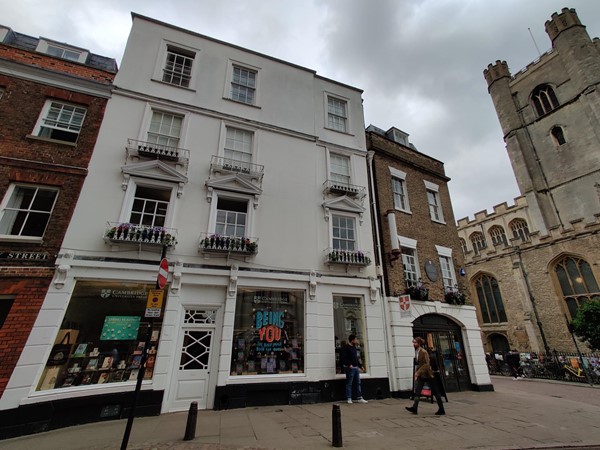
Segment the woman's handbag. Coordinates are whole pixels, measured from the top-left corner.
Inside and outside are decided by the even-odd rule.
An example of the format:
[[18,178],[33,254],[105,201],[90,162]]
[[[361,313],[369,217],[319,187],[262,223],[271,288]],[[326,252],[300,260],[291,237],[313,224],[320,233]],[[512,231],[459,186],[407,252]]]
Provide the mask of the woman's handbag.
[[71,351],[72,345],[70,342],[71,333],[67,332],[64,336],[60,343],[54,345],[51,352],[50,356],[47,362],[47,365],[52,366],[61,365],[66,363],[69,357]]

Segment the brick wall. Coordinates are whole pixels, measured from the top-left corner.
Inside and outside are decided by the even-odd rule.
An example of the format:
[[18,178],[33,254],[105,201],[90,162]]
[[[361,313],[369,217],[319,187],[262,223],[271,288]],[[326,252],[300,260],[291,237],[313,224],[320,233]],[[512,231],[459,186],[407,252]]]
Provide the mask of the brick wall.
[[8,316],[0,330],[0,396],[2,395],[14,368],[24,347],[37,316],[43,302],[54,271],[50,268],[0,267],[0,295],[7,295],[14,296],[14,302]]
[[60,58],[4,44],[0,44],[0,59],[3,59],[56,72],[58,72],[92,80],[104,84],[111,84],[114,78],[115,74],[110,72],[97,69],[83,64],[70,61]]
[[[443,163],[392,141],[375,133],[367,132],[367,148],[375,151],[373,166],[377,199],[378,203],[380,232],[384,257],[383,267],[385,272],[388,295],[403,293],[405,289],[404,273],[401,258],[390,263],[391,243],[386,211],[391,210],[396,218],[397,234],[417,240],[417,252],[422,280],[426,282],[430,292],[430,299],[444,300],[444,290],[436,245],[452,248],[452,253],[458,284],[462,288],[462,280],[458,271],[464,264],[447,184],[450,179],[445,176]],[[406,173],[406,185],[411,214],[395,210],[391,182],[392,176],[388,167],[393,167]],[[439,194],[445,225],[431,220],[424,179],[439,186]],[[438,272],[439,277],[437,282],[430,282],[425,274],[424,265],[428,260],[432,261]]]

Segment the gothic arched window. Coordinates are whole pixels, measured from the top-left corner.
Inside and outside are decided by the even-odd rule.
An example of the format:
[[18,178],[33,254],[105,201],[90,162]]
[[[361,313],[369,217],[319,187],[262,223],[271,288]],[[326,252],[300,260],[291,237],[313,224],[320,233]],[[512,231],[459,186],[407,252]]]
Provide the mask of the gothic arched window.
[[510,222],[509,226],[512,232],[515,239],[519,239],[523,241],[529,241],[529,231],[528,226],[526,221],[522,219],[515,219]]
[[499,225],[493,225],[489,230],[489,234],[492,240],[494,246],[504,245],[508,245],[507,237],[505,231],[503,227]]
[[486,243],[484,235],[480,232],[473,232],[470,236],[470,240],[472,244],[473,248],[475,254],[480,254],[480,251],[486,247]]
[[590,264],[583,259],[572,256],[566,256],[557,262],[554,270],[562,291],[562,296],[571,319],[575,316],[580,305],[594,299],[600,299],[600,289],[591,268]]
[[468,251],[467,245],[465,239],[461,238],[460,239],[460,244],[463,254],[466,255]]
[[479,302],[482,319],[484,323],[498,323],[507,322],[506,312],[504,307],[497,280],[490,275],[482,274],[476,278],[474,282]]
[[559,103],[553,89],[548,85],[544,84],[539,86],[534,89],[531,95],[531,100],[534,108],[538,116],[538,118],[550,112],[558,107]]

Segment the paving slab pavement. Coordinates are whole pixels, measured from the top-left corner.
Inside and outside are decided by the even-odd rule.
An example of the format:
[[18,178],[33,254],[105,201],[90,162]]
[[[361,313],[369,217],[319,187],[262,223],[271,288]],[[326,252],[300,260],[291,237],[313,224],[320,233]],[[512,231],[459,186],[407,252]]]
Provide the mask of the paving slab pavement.
[[[511,378],[493,377],[495,392],[463,392],[450,394],[445,416],[434,416],[437,405],[422,401],[417,416],[409,413],[403,408],[411,403],[407,400],[394,399],[372,400],[367,404],[341,404],[343,447],[347,449],[483,449],[568,448],[579,447],[600,448],[600,388],[534,380],[513,382]],[[287,405],[219,411],[199,411],[195,440],[183,442],[187,416],[186,412],[134,419],[128,450],[192,450],[271,449],[308,449],[315,450],[332,448],[332,402],[307,405]],[[119,449],[127,420],[118,420],[72,427],[1,441],[0,446],[3,450],[81,450]]]

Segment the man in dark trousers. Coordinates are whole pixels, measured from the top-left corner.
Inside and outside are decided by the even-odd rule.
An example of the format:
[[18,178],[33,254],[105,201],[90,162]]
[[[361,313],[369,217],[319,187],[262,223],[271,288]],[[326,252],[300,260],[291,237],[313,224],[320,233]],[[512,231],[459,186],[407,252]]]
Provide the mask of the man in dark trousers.
[[438,405],[438,410],[434,415],[445,415],[445,411],[438,387],[434,380],[434,375],[430,364],[429,355],[426,349],[422,347],[426,341],[419,337],[415,337],[412,341],[415,352],[415,356],[417,367],[414,375],[414,379],[416,383],[415,388],[413,405],[404,409],[406,409],[414,414],[418,414],[418,406],[423,385],[427,382],[431,389],[432,393],[435,397]]
[[362,371],[363,367],[358,357],[358,353],[357,349],[358,341],[356,335],[352,334],[348,338],[348,344],[342,347],[340,356],[342,367],[346,375],[346,393],[347,403],[352,404],[352,393],[354,381],[356,379],[357,389],[357,399],[358,403],[369,403],[363,399],[361,390],[360,371]]

